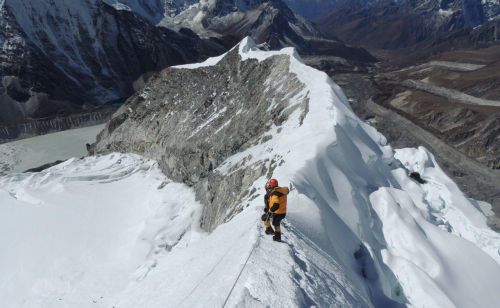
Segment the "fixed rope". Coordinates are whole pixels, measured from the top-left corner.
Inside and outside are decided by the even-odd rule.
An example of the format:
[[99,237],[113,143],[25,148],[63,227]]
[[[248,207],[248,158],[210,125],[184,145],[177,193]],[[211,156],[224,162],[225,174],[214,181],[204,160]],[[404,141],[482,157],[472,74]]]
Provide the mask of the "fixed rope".
[[258,245],[259,240],[260,242],[260,236],[257,241],[255,243],[246,260],[237,277],[233,285],[224,302],[222,306],[222,308],[225,308],[228,301],[233,291],[243,272],[243,271],[247,265],[248,262],[254,251]]

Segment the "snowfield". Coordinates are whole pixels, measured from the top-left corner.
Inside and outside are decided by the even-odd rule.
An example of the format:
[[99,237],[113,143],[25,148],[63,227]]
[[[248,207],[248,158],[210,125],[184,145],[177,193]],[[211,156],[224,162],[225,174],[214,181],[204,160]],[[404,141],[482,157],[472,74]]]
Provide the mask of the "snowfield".
[[103,157],[92,157],[84,159],[71,159],[49,170],[38,173],[14,174],[0,178],[0,243],[4,249],[0,257],[0,302],[2,307],[86,307],[95,303],[102,307],[111,307],[111,296],[125,288],[130,281],[142,279],[155,265],[156,259],[178,245],[201,236],[196,232],[201,205],[197,204],[191,191],[185,185],[169,182],[161,173],[154,162],[145,160],[133,155],[116,154]]
[[[290,70],[307,86],[303,94],[290,99],[291,106],[305,96],[309,97],[308,113],[302,120],[298,111],[279,127],[273,127],[269,133],[273,138],[253,146],[227,159],[217,170],[222,174],[230,172],[232,166],[247,168],[256,162],[278,157],[283,161],[272,173],[284,185],[290,186],[289,209],[283,233],[285,243],[276,243],[263,233],[260,221],[265,178],[261,178],[254,183],[255,194],[242,201],[245,209],[208,234],[199,229],[202,205],[196,202],[194,193],[188,186],[172,182],[161,173],[156,163],[132,154],[113,154],[70,160],[39,173],[11,174],[0,177],[0,273],[0,307],[365,307],[497,307],[500,302],[500,235],[487,228],[485,204],[466,198],[438,166],[431,154],[423,148],[392,150],[382,135],[354,115],[343,92],[323,73],[304,65],[292,48],[273,53],[258,51],[250,39],[245,39],[238,47],[243,60],[251,58],[261,60],[277,55],[290,57]],[[419,172],[426,183],[422,185],[408,176],[410,172]],[[216,65],[219,58],[201,64],[182,67],[194,69],[198,66]]]

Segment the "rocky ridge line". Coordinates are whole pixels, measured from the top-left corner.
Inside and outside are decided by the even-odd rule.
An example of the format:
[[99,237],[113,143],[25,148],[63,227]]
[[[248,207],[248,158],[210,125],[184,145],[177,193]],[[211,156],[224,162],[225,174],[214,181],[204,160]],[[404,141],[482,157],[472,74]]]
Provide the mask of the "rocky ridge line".
[[[289,72],[290,56],[280,55],[271,57],[260,62],[255,59],[241,60],[238,48],[234,48],[214,66],[194,68],[169,68],[154,76],[144,90],[130,98],[114,116],[105,129],[98,137],[93,149],[94,153],[133,152],[157,160],[162,171],[173,180],[193,186],[199,199],[204,206],[202,227],[210,231],[231,215],[227,210],[238,211],[238,205],[244,197],[253,194],[247,188],[261,176],[271,174],[274,167],[280,163],[280,156],[268,161],[258,161],[250,167],[232,166],[225,172],[217,170],[227,158],[252,146],[273,138],[269,131],[280,127],[295,110],[301,110],[303,119],[308,109],[308,99],[302,91],[304,87],[293,73]],[[297,104],[290,106],[290,99],[296,100]],[[251,160],[251,155],[242,162]]]

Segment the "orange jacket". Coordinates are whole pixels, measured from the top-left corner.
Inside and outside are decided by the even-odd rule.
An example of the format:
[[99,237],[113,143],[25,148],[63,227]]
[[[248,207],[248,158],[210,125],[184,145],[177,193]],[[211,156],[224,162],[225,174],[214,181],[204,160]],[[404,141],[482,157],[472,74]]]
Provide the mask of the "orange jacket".
[[289,193],[289,189],[286,187],[276,187],[270,192],[269,197],[269,208],[272,213],[277,214],[285,214],[287,210],[287,194]]

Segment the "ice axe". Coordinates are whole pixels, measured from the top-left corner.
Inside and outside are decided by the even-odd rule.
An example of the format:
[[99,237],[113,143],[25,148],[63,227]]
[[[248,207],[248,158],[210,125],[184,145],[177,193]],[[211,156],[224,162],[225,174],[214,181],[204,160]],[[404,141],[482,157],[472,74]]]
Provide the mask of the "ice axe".
[[271,217],[272,212],[271,214],[271,212],[266,212],[268,213],[264,213],[262,217],[262,220],[265,221],[269,221]]

